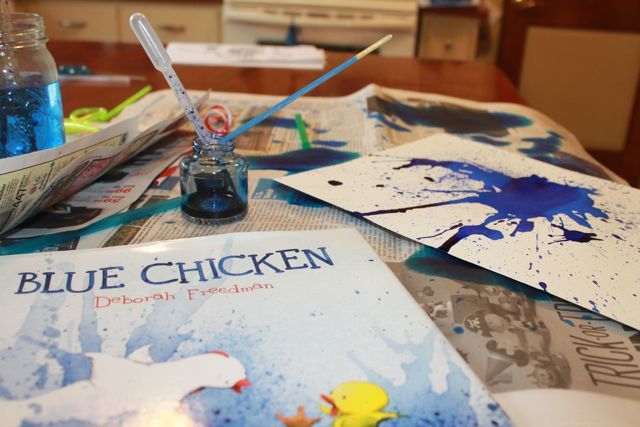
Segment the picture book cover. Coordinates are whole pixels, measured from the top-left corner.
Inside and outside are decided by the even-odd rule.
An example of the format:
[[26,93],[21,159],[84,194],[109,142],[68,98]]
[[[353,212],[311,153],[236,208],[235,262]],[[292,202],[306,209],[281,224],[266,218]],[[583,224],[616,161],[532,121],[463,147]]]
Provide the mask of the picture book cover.
[[418,242],[439,249],[464,260],[499,273],[640,330],[640,276],[637,269],[640,264],[640,190],[564,169],[497,148],[441,134],[338,165],[279,178],[280,182]]
[[0,330],[0,426],[29,426],[343,426],[510,426],[509,418],[383,262],[354,229],[324,231],[239,233],[104,249],[1,257],[0,264],[3,280],[0,297],[3,326]]

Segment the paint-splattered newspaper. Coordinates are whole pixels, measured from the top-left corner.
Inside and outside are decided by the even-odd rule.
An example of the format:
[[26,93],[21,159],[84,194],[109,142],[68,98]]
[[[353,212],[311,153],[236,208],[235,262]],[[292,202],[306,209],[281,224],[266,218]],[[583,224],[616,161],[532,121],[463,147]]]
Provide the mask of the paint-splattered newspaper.
[[[273,180],[290,172],[300,162],[283,160],[280,155],[301,148],[293,117],[298,113],[302,115],[317,158],[307,168],[323,166],[332,161],[325,152],[361,155],[368,154],[442,132],[452,133],[479,143],[495,146],[576,171],[621,182],[617,177],[590,157],[571,133],[541,114],[525,107],[508,104],[486,104],[442,96],[369,86],[354,94],[339,98],[304,98],[236,140],[237,148],[251,159],[249,215],[242,222],[206,228],[182,220],[179,210],[172,210],[105,231],[84,236],[71,246],[81,248],[109,246],[240,231],[297,230],[355,227],[390,266],[407,288],[490,389],[498,394],[522,390],[555,389],[591,392],[640,400],[640,332],[489,271],[474,266],[390,233],[370,223],[280,185]],[[279,97],[213,93],[210,102],[226,104],[232,110],[237,122],[256,115],[277,101]],[[140,207],[179,196],[179,182],[174,163],[145,193],[132,207]],[[498,332],[484,326],[487,318],[500,323],[505,331]],[[475,323],[477,328],[466,328]]]

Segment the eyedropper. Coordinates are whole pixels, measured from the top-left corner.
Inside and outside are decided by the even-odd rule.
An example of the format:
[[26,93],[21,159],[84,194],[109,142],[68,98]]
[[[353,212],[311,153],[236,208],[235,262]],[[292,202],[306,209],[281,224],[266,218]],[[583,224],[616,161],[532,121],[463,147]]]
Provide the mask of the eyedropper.
[[197,110],[191,101],[183,85],[172,67],[171,61],[166,51],[154,30],[145,16],[140,13],[134,13],[130,18],[130,26],[156,69],[162,73],[184,110],[186,115],[191,122],[200,140],[205,145],[212,145],[217,143],[205,126]]

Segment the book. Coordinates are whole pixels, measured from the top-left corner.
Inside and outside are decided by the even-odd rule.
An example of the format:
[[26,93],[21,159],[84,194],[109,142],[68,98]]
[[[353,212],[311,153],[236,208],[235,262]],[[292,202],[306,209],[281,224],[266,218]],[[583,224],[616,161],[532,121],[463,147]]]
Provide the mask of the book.
[[511,425],[507,415],[393,274],[354,229],[320,231],[239,233],[94,250],[1,257],[0,264],[4,280],[0,293],[3,327],[0,331],[0,426],[94,426],[98,425],[235,426],[326,426]]

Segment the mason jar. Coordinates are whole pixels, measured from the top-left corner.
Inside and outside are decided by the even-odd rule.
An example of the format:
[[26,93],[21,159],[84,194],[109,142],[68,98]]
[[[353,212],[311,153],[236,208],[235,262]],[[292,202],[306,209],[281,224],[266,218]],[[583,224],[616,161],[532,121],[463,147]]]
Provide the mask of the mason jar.
[[41,16],[31,13],[9,13],[9,19],[0,19],[0,157],[4,158],[59,146],[64,143],[63,116],[59,81],[55,61],[46,46],[48,40],[45,35],[45,27]]

